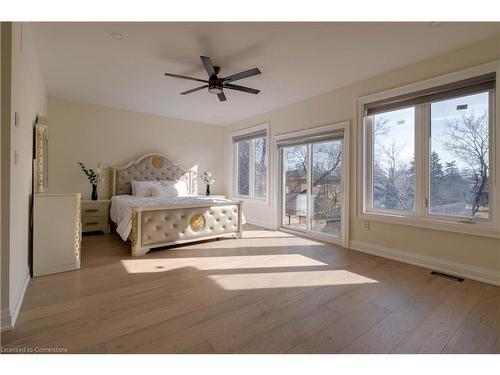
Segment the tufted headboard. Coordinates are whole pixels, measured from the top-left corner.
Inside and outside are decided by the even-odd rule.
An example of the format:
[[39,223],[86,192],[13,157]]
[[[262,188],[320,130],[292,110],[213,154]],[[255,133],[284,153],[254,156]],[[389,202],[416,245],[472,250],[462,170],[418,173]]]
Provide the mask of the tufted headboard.
[[181,180],[186,181],[189,194],[196,194],[197,190],[196,172],[185,168],[175,163],[170,162],[163,154],[155,153],[147,154],[120,167],[115,167],[111,168],[111,176],[110,197],[117,195],[132,194],[131,185],[131,180],[143,181],[166,180],[174,181]]

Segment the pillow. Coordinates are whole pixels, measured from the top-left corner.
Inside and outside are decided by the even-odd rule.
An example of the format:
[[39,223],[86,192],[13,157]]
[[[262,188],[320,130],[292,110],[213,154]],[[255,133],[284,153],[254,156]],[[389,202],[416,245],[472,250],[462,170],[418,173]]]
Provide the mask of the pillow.
[[151,187],[151,193],[153,197],[177,197],[178,195],[178,191],[172,186],[161,186],[163,185],[157,186],[156,185]]
[[178,181],[165,180],[161,180],[159,181],[162,186],[172,186]]
[[131,182],[132,188],[132,193],[134,196],[145,197],[150,197],[151,195],[151,187],[154,186],[161,186],[160,182],[156,181],[133,181]]
[[183,197],[181,196],[186,196],[188,195],[188,191],[187,184],[185,181],[177,181],[174,185],[174,187],[177,191],[178,192],[178,196]]
[[179,197],[186,196],[188,195],[187,183],[186,182],[182,180],[176,181],[162,180],[160,182],[162,186],[169,186],[174,187],[177,192]]

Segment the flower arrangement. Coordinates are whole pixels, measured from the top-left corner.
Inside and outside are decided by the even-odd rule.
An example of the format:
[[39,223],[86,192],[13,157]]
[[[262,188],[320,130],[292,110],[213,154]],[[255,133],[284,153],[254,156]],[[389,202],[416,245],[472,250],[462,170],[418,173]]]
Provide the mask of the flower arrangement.
[[96,170],[95,170],[91,168],[86,168],[84,163],[82,162],[77,162],[80,167],[82,171],[87,177],[92,186],[92,200],[96,200],[98,199],[97,190],[97,186],[100,182],[101,181],[103,176],[103,171],[102,164],[100,161],[98,164]]
[[210,196],[210,185],[214,184],[215,183],[215,179],[212,178],[212,173],[208,171],[206,171],[201,174],[200,178],[206,185],[206,195],[209,196]]
[[211,185],[215,183],[215,181],[212,177],[212,173],[208,171],[206,171],[202,173],[200,177],[203,182],[207,185]]

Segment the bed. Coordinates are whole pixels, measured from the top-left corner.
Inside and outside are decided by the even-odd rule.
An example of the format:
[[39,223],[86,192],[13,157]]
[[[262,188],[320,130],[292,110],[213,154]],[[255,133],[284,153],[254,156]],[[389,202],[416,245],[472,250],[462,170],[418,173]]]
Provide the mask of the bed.
[[[139,256],[144,255],[153,248],[161,247],[223,237],[230,235],[236,238],[241,238],[243,221],[242,202],[229,200],[224,198],[201,196],[196,195],[197,189],[197,175],[195,170],[186,168],[171,162],[162,154],[155,153],[145,155],[122,166],[111,168],[111,201],[110,216],[116,227],[117,232],[124,241],[130,239],[132,256]],[[187,187],[187,195],[176,197],[140,197],[132,195],[132,181],[183,181]]]

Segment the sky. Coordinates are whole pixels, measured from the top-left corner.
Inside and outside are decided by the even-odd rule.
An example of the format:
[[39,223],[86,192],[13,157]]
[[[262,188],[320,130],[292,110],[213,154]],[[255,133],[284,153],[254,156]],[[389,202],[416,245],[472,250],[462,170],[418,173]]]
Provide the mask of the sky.
[[391,130],[386,134],[375,137],[376,146],[391,147],[394,139],[397,148],[401,150],[400,157],[402,161],[409,162],[414,156],[414,125],[415,111],[413,107],[383,113],[375,115],[374,123],[380,120],[388,120],[386,127]]
[[[455,160],[459,168],[466,167],[466,164],[461,161],[444,149],[442,142],[446,137],[446,122],[456,118],[461,118],[463,114],[470,114],[472,110],[479,115],[488,110],[488,92],[485,92],[457,98],[431,103],[431,151],[435,151],[439,154],[442,164]],[[389,120],[386,126],[390,127],[390,131],[387,135],[376,138],[376,143],[385,146],[390,146],[395,138],[397,147],[403,147],[400,156],[406,163],[413,158],[414,152],[414,123],[415,113],[414,108],[407,108],[375,115],[377,121],[378,116]],[[457,105],[467,105],[467,110],[457,110]]]

